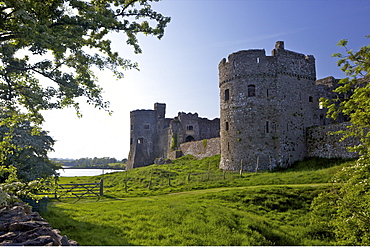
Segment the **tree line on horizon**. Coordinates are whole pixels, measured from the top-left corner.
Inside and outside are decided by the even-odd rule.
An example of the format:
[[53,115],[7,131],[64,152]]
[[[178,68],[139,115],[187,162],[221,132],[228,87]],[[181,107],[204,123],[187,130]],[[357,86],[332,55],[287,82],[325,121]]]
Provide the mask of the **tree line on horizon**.
[[65,166],[77,168],[113,168],[111,167],[118,168],[124,168],[126,163],[127,163],[127,158],[121,159],[123,160],[118,160],[115,158],[108,157],[104,157],[100,158],[95,157],[93,158],[89,158],[69,159],[53,158],[51,159]]

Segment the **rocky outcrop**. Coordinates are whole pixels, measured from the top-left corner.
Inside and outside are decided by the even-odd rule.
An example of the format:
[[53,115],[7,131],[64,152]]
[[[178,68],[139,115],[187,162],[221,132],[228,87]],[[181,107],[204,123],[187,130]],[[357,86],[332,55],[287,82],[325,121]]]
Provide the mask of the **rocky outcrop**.
[[36,212],[32,212],[29,206],[21,202],[17,202],[11,207],[0,208],[0,246],[78,246],[77,242],[72,240],[68,240],[67,236],[62,236],[59,230],[53,229],[48,222],[44,219]]

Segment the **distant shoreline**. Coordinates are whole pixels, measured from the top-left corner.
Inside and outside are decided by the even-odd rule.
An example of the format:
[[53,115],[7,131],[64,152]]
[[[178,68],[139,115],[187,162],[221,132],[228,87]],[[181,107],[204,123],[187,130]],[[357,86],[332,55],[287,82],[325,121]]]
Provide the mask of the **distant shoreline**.
[[[60,169],[92,169],[107,170],[126,170],[123,168],[104,168],[88,167],[83,168],[81,167],[63,167]],[[58,170],[60,170],[59,168]]]

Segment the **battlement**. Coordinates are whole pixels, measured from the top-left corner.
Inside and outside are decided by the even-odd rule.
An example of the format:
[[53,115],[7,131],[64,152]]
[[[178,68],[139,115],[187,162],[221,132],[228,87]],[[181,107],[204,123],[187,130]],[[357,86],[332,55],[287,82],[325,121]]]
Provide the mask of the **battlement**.
[[188,120],[196,120],[200,117],[198,117],[198,113],[191,113],[179,112],[178,115],[178,119],[179,121]]
[[275,49],[272,50],[272,55],[267,57],[264,49],[258,49],[244,50],[233,53],[228,56],[228,59],[224,58],[219,62],[219,70],[220,86],[224,83],[237,79],[256,76],[259,77],[276,77],[277,74],[287,75],[293,77],[297,77],[309,79],[314,81],[316,79],[315,62],[314,56],[295,52],[293,51],[285,50],[283,41],[278,41],[275,45]]

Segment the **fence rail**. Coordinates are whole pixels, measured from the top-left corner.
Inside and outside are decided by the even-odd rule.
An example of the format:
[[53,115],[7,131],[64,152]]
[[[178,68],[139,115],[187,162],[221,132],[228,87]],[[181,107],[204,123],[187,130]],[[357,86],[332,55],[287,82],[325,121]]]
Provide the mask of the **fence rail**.
[[92,183],[70,184],[59,184],[55,187],[54,191],[49,191],[41,193],[38,194],[41,195],[45,195],[54,196],[55,199],[64,198],[71,198],[94,197],[98,197],[103,196],[104,185],[103,184],[103,179],[98,183]]

